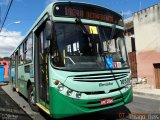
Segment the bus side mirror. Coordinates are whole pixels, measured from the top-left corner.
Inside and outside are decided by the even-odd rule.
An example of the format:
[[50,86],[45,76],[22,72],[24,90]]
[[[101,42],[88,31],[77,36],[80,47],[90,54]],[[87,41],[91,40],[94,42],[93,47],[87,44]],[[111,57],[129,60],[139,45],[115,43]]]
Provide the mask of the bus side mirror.
[[45,29],[46,33],[46,39],[49,40],[53,40],[54,38],[54,33],[53,29],[54,31],[54,26],[52,21],[48,20],[49,21],[46,21]]

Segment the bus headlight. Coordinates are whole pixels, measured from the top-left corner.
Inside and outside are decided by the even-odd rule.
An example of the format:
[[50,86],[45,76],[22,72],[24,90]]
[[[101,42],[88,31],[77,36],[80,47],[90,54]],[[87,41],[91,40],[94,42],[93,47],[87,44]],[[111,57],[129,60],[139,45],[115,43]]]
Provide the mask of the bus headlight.
[[71,96],[73,91],[69,89],[67,91],[67,95],[70,96]]
[[77,92],[76,95],[77,98],[80,98],[81,97],[81,93],[79,92]]
[[58,90],[61,91],[64,89],[64,85],[63,84],[59,84],[61,85],[58,85]]

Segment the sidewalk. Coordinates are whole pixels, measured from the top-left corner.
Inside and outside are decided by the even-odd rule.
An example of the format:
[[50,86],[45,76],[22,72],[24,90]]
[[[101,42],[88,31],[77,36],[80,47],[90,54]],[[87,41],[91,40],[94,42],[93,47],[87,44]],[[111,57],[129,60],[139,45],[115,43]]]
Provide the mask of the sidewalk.
[[2,86],[2,88],[14,101],[18,104],[20,108],[24,110],[33,120],[45,120],[45,119],[40,113],[32,111],[28,103],[21,95],[16,92],[13,92],[12,89],[11,84],[6,85]]
[[160,100],[160,89],[156,89],[149,85],[145,83],[140,83],[136,81],[138,80],[133,79],[135,80],[132,80],[133,87],[133,91],[134,95],[138,95],[151,98]]

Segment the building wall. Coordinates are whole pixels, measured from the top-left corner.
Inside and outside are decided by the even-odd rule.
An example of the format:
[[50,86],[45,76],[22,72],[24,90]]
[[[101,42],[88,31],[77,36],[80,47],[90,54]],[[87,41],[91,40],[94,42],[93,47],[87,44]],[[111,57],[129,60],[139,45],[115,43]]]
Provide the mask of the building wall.
[[0,60],[0,65],[4,65],[4,79],[7,80],[8,79],[8,75],[9,65],[9,61],[3,60],[1,62]]
[[127,53],[132,52],[131,39],[131,37],[129,36],[125,36],[125,41],[126,45]]
[[155,76],[153,63],[160,63],[160,52],[152,51],[146,51],[144,52],[139,52],[137,55],[137,63],[138,77],[143,78],[145,77],[148,81],[148,84],[153,85],[151,86],[155,87]]
[[146,9],[142,10],[137,13],[135,13],[133,19],[135,36],[137,55],[137,64],[138,76],[142,78],[145,77],[147,78],[149,84],[155,86],[155,77],[153,63],[160,63],[160,4],[156,4],[158,5],[155,5]]
[[133,17],[131,17],[129,18],[124,20],[125,32],[125,41],[126,45],[127,53],[132,52],[132,46],[131,41],[131,37],[134,37],[134,33],[133,24]]

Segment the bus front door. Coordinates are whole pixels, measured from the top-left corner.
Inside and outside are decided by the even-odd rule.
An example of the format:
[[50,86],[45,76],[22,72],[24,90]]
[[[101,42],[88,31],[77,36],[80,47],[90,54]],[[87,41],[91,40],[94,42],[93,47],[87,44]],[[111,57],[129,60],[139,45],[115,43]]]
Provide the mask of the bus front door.
[[48,50],[47,52],[48,48],[48,44],[47,44],[48,42],[45,37],[45,34],[44,29],[40,29],[42,30],[38,30],[38,32],[36,34],[36,39],[37,37],[35,44],[35,49],[38,49],[35,52],[35,62],[36,80],[35,79],[36,83],[36,90],[39,90],[36,93],[38,94],[37,98],[39,99],[37,101],[41,104],[47,108],[48,108],[49,104],[49,81],[48,64]]

